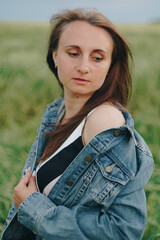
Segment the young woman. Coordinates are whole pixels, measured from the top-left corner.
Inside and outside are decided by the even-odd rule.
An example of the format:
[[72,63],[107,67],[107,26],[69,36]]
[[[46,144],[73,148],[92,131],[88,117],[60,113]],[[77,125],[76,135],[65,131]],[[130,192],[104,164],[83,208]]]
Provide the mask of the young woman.
[[53,17],[52,21],[53,27],[50,37],[47,58],[48,65],[58,80],[63,90],[63,97],[50,104],[44,112],[38,134],[27,159],[22,174],[22,179],[15,188],[13,196],[14,202],[8,216],[2,235],[2,240],[36,239],[55,240],[70,239],[77,240],[102,240],[106,239],[119,240],[136,240],[141,239],[144,232],[146,221],[146,202],[144,190],[144,185],[148,182],[153,170],[153,161],[152,156],[142,137],[135,131],[132,117],[124,107],[127,103],[131,87],[131,79],[128,60],[131,55],[128,45],[109,20],[98,12],[78,9],[66,11]]

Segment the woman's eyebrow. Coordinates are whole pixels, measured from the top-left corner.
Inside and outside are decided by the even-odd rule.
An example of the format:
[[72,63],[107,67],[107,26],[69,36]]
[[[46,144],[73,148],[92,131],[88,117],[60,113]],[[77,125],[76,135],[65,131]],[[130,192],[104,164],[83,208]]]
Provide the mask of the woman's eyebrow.
[[96,49],[92,51],[94,52],[98,52],[103,53],[108,55],[108,52],[102,49]]
[[68,45],[63,48],[73,48],[80,49],[80,47],[76,45]]

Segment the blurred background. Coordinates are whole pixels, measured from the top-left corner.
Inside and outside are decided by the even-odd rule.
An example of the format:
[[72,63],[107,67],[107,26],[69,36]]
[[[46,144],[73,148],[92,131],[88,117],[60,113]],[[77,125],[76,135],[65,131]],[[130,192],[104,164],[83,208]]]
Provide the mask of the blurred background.
[[135,120],[135,129],[143,136],[151,150],[155,161],[155,167],[153,175],[145,188],[147,199],[147,213],[148,215],[146,228],[143,240],[160,240],[160,164],[160,105],[160,0],[83,0],[79,1],[69,0],[29,0],[25,1],[19,0],[0,0],[0,233],[12,201],[13,188],[18,182],[20,178],[22,168],[31,146],[36,136],[36,130],[39,126],[42,114],[47,104],[51,102],[62,93],[54,77],[49,70],[46,63],[46,52],[50,28],[49,20],[52,15],[66,8],[75,8],[80,7],[95,8],[109,18],[126,38],[132,51],[134,60],[134,66],[132,67],[133,85],[133,93],[128,108]]
[[80,0],[82,1],[74,0],[56,0],[58,1],[52,0],[29,0],[25,1],[19,0],[1,0],[0,7],[0,21],[11,21],[44,22],[48,22],[52,14],[57,13],[57,12],[66,8],[76,8],[78,7],[95,8],[102,13],[108,17],[109,19],[115,23],[145,23],[156,22],[160,20],[160,0],[98,0],[100,1],[94,0]]

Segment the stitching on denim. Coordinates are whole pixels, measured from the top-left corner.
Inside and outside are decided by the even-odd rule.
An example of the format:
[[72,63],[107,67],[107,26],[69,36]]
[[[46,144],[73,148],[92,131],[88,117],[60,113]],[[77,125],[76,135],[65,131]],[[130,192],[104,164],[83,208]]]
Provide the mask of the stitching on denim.
[[[81,187],[79,191],[77,193],[75,197],[70,206],[72,207],[76,202],[78,202],[79,199],[83,196],[85,191],[86,191],[92,180],[95,176],[95,175],[98,170],[98,168],[95,168],[97,167],[93,165],[90,170],[88,176],[84,181],[84,182]],[[86,180],[87,178],[87,182]]]
[[56,208],[54,207],[50,207],[52,206],[47,205],[47,209],[42,210],[38,216],[36,220],[35,225],[36,228],[38,233],[40,233],[39,229],[41,220],[43,219],[45,215],[47,215],[50,210],[51,212],[51,208],[54,209],[54,214],[56,212]]

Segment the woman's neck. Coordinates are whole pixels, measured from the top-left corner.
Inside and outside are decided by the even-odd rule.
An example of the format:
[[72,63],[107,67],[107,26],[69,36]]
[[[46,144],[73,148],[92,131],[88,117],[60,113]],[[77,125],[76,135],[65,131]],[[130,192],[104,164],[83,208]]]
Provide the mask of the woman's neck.
[[71,118],[77,114],[84,105],[88,99],[88,98],[81,96],[73,96],[75,97],[65,96],[64,94],[64,99],[66,114],[65,112],[64,118],[67,119]]

